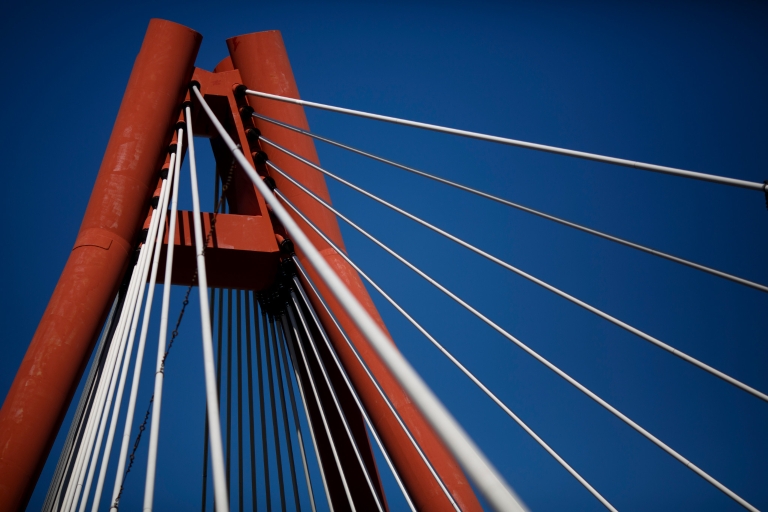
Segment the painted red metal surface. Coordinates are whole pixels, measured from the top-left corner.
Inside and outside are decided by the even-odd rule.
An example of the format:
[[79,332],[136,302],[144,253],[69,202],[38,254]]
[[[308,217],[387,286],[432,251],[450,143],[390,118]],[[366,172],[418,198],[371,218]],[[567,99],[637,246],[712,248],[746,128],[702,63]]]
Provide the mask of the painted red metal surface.
[[[214,213],[201,212],[203,232],[211,234],[205,253],[207,277],[209,287],[261,291],[272,285],[276,276],[280,259],[280,254],[269,218],[260,216],[227,214],[217,214],[214,231],[210,229]],[[172,284],[190,286],[196,270],[196,256],[192,211],[179,211],[177,217],[178,221],[174,243],[175,245],[172,278]],[[158,270],[157,283],[163,282],[165,265],[165,249],[162,249]],[[168,222],[167,220],[164,243],[168,244]]]
[[150,23],[140,52],[136,59],[76,242],[26,354],[0,411],[0,512],[23,510],[34,488],[127,266],[155,186],[193,69],[202,36],[186,27],[154,18]]
[[[298,256],[343,327],[431,461],[462,510],[469,511],[482,510],[462,470],[454,459],[332,295],[299,251]],[[320,304],[313,299],[314,305],[339,354],[419,510],[432,511],[448,510],[452,507],[373,386]],[[267,31],[235,37],[227,40],[233,67],[239,71],[245,85],[252,89],[299,99],[298,91],[281,35],[278,31]],[[334,269],[382,328],[386,328],[357,273],[304,223],[297,218],[298,222]],[[271,173],[277,187],[338,245],[344,247],[337,222],[333,215],[276,173]],[[330,201],[324,178],[320,173],[268,146],[263,148],[274,163],[324,199]],[[314,162],[319,162],[313,141],[309,138],[256,119],[254,124],[266,137]],[[256,111],[266,116],[306,129],[308,124],[301,106],[248,96],[249,105]],[[219,66],[229,70],[229,64],[223,61]]]

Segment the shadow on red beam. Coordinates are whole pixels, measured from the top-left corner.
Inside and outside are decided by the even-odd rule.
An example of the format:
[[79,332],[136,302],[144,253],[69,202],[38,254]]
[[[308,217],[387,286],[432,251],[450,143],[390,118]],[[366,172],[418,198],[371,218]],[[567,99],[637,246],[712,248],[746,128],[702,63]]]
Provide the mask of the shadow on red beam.
[[[274,282],[279,262],[279,250],[269,219],[261,216],[218,214],[215,229],[209,238],[205,253],[208,287],[253,290],[259,291],[268,287]],[[174,260],[172,276],[172,284],[181,285],[190,285],[196,269],[193,211],[179,211],[177,215],[178,222],[175,236]],[[166,220],[165,237],[157,274],[157,283],[163,283],[168,239],[169,224]],[[210,232],[213,213],[201,212],[201,217],[204,237]]]

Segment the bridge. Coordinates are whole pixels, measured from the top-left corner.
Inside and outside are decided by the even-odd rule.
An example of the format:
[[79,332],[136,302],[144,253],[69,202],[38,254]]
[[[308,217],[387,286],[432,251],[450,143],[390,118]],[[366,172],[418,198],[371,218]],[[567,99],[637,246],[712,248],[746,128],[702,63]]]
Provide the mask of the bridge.
[[[267,509],[387,510],[388,494],[396,490],[412,510],[525,510],[524,504],[505,477],[495,469],[493,454],[483,452],[396,347],[367,290],[374,290],[516,426],[606,509],[617,510],[611,501],[527,423],[503,399],[424,325],[346,252],[338,220],[373,243],[490,330],[598,405],[615,419],[743,508],[758,510],[731,485],[638,422],[526,341],[368,230],[350,213],[340,211],[331,203],[325,180],[332,180],[500,268],[551,293],[695,369],[753,398],[757,408],[768,396],[740,378],[586,300],[397,205],[320,164],[314,143],[326,144],[447,187],[707,275],[764,294],[768,289],[764,284],[565,219],[474,187],[469,180],[457,182],[308,130],[304,108],[318,109],[412,128],[655,173],[750,191],[753,200],[762,201],[767,189],[764,183],[591,153],[408,120],[300,99],[280,34],[271,30],[227,39],[230,55],[210,72],[193,66],[202,37],[187,27],[153,19],[134,67],[76,243],[0,414],[2,510],[24,508],[81,379],[82,388],[46,498],[45,510],[118,509],[125,493],[142,493],[144,510],[153,509],[166,373],[189,308],[199,312],[206,409],[200,487],[202,508],[245,509],[262,502]],[[209,212],[201,204],[198,179],[207,179],[194,151],[201,137],[209,139],[216,166],[208,171],[216,192]],[[138,396],[147,347],[155,350],[152,397]],[[179,196],[188,185],[193,209],[180,209]],[[160,329],[150,332],[154,301],[159,304]],[[186,291],[181,305],[170,302],[173,285]],[[381,475],[386,470],[398,485],[385,493]],[[130,476],[139,463],[147,469],[143,483]],[[146,458],[135,457],[141,446],[147,446]]]

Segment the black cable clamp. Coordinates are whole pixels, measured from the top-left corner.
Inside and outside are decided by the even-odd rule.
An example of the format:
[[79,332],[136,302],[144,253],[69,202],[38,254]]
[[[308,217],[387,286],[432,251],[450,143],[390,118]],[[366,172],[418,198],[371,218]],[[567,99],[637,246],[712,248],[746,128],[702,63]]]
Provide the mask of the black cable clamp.
[[247,87],[243,84],[237,84],[233,85],[233,94],[237,97],[244,97],[246,94]]
[[266,163],[269,159],[268,155],[265,152],[261,151],[256,151],[251,154],[252,157],[255,164],[260,165],[262,165]]
[[239,109],[239,112],[241,116],[244,120],[250,119],[251,118],[253,113],[254,113],[254,109],[250,106],[244,106]]
[[276,187],[276,184],[273,178],[269,176],[264,176],[263,178],[262,176],[263,182],[269,187],[270,191],[274,191]]
[[147,238],[149,229],[147,228],[143,228],[140,233],[139,239],[139,243],[145,243]]
[[159,204],[159,196],[153,196],[150,201],[150,205],[151,205],[153,209],[157,209]]
[[160,170],[159,176],[162,180],[166,180],[168,177],[169,172],[169,168],[165,167]]
[[196,80],[192,80],[189,84],[188,88],[189,88],[190,91],[192,91],[193,87],[197,87],[198,90],[202,89],[200,83]]
[[175,154],[177,150],[177,143],[170,143],[168,147],[168,153],[171,154]]
[[287,238],[280,242],[279,247],[281,254],[286,257],[291,258],[295,255],[295,249],[294,244],[291,240]]
[[247,139],[250,143],[254,144],[258,142],[259,137],[261,137],[261,133],[260,130],[253,128],[248,128],[245,130],[245,134]]

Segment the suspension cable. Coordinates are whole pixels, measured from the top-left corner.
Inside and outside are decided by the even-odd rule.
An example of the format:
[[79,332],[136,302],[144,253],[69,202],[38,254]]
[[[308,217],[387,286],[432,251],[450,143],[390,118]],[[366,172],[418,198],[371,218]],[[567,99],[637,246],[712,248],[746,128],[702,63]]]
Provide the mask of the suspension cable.
[[[207,411],[204,416],[204,429],[203,454],[202,475],[201,492],[202,490],[201,503],[201,512],[205,512],[207,507],[207,491],[208,475],[209,451],[208,440],[209,436],[207,418]],[[210,312],[212,327],[216,325],[215,308],[216,288],[211,288],[210,305]],[[221,355],[219,350],[217,357],[217,364],[220,359]],[[255,501],[255,485],[254,487],[253,495]],[[217,386],[219,384],[217,380]]]
[[343,108],[245,89],[245,94],[324,110],[413,127],[492,142],[594,161],[684,177],[755,190],[766,191],[767,184],[696,172],[670,167],[644,163],[636,161],[600,155],[592,153],[573,150],[490,135],[469,131],[450,128],[432,124],[418,122]]
[[315,342],[304,314],[294,291],[292,289],[290,293],[292,303],[313,353],[320,369],[322,375],[343,425],[346,433],[354,452],[356,458],[378,510],[383,512],[384,508],[367,467],[363,460],[358,446],[337,396],[337,395],[318,350]]
[[[375,427],[366,410],[335,351],[325,330],[309,300],[303,287],[297,276],[293,276],[294,287],[298,290],[305,308],[310,312],[314,323],[335,363],[337,368],[345,383],[368,427],[388,465],[406,501],[413,512],[417,511],[403,483],[401,478],[390,457],[388,451],[381,440],[378,431]],[[318,351],[314,339],[310,338],[313,350],[317,355]],[[324,365],[318,355],[318,360],[323,367]],[[291,258],[296,264],[296,257]]]
[[123,334],[128,315],[128,310],[132,301],[135,300],[135,289],[138,281],[139,265],[142,254],[139,250],[139,256],[130,274],[130,280],[125,295],[117,324],[111,336],[110,346],[102,368],[93,404],[89,412],[84,436],[79,447],[74,469],[68,484],[68,489],[64,499],[62,510],[73,512],[76,507],[80,488],[82,487],[84,471],[86,470],[95,435],[96,425],[102,413],[106,389],[109,385],[114,366],[118,348],[123,338]]
[[301,507],[294,458],[293,447],[287,410],[285,393],[278,349],[277,330],[275,324],[275,319],[271,315],[270,320],[271,342],[271,350],[273,357],[276,380],[276,384],[279,394],[279,399],[283,429],[287,452],[294,500],[294,511],[301,512]]
[[140,380],[144,354],[156,284],[161,251],[164,240],[168,206],[172,192],[173,182],[177,180],[179,167],[177,157],[179,153],[177,145],[177,151],[171,154],[168,169],[168,173],[161,190],[161,198],[158,204],[160,214],[150,277],[144,313],[129,397],[122,439],[111,502],[111,510],[117,510],[117,501],[124,478],[123,472],[125,468]]
[[[286,309],[293,332],[293,337],[296,347],[301,357],[301,361],[306,372],[309,384],[317,406],[319,413],[331,450],[345,493],[350,508],[353,512],[357,511],[355,505],[342,463],[341,463],[338,452],[319,394],[316,382],[301,340],[301,335],[298,329],[298,323],[291,307],[289,305]],[[295,349],[292,345],[288,345],[295,353]]]
[[[525,272],[514,266],[439,228],[408,212],[341,178],[296,154],[260,136],[260,139],[330,177],[406,217],[512,272],[581,307],[617,326],[701,369],[754,396],[768,402],[768,395],[724,373],[685,353],[638,329],[534,276]],[[325,202],[267,159],[266,164],[316,200],[323,203]]]
[[270,332],[269,327],[275,325],[271,314],[263,318],[265,360],[267,371],[268,393],[270,401],[270,408],[272,423],[273,442],[275,454],[275,458],[278,480],[278,486],[281,511],[285,512],[286,502],[283,473],[281,446],[279,433],[272,367],[272,361],[270,345]]
[[[284,343],[280,346],[286,373],[288,373],[288,360],[293,371],[308,427],[320,474],[329,509],[333,507],[327,480],[321,456],[313,422],[308,409],[308,400],[298,372],[298,364],[291,340],[292,335],[291,328],[287,315],[284,311],[280,317]],[[305,467],[305,477],[310,493],[313,512],[316,512],[314,497],[311,484],[305,452],[302,452],[304,456],[303,460]],[[295,397],[292,397],[292,403],[297,432],[301,431],[295,405]],[[292,387],[290,377],[286,377],[290,387]],[[288,349],[289,358],[286,357],[286,345]]]
[[[276,188],[275,194],[295,212],[322,238],[330,245],[333,250],[349,264],[439,350],[495,403],[543,448],[595,497],[609,510],[616,511],[614,507],[576,471],[506,405],[453,355],[428,332],[375,282],[363,271],[332,241]],[[294,257],[294,261],[306,279],[309,278]]]
[[587,227],[508,200],[461,184],[384,158],[349,146],[291,125],[262,115],[254,112],[252,116],[315,139],[391,166],[485,198],[575,229],[646,253],[672,261],[721,278],[768,293],[768,286],[761,284],[688,260]]
[[341,335],[381,397],[384,401],[413,446],[451,504],[456,512],[460,512],[460,509],[437,472],[413,436],[409,429],[396,409],[375,378],[355,347],[339,324],[336,318],[300,263],[297,258],[293,258],[294,263],[312,290],[315,297],[318,299],[337,330]]
[[591,398],[683,464],[744,507],[752,511],[758,510],[736,494],[643,428],[567,374],[484,315],[394,251],[347,218],[309,190],[296,183],[300,187],[323,206],[419,275],[492,328]]
[[115,297],[107,319],[104,323],[98,344],[71,423],[65,443],[60,455],[58,463],[42,508],[43,512],[51,512],[58,509],[62,491],[67,482],[72,467],[73,459],[82,436],[84,425],[90,411],[105,355],[105,350],[111,339],[112,329],[115,325],[113,321],[116,312],[120,309],[124,295],[121,288]]
[[[113,412],[96,487],[91,511],[96,512],[99,508],[105,479],[118,421],[136,333],[142,309],[143,301],[148,278],[150,274],[150,260],[152,269],[156,273],[159,254],[162,244],[163,231],[167,209],[167,204],[170,194],[170,188],[169,184],[172,177],[162,180],[158,204],[153,213],[157,218],[155,222],[151,222],[146,241],[147,253],[140,278],[139,290],[125,357],[125,362],[122,369],[113,408]],[[142,354],[138,354],[134,370],[134,375],[137,367],[140,370],[144,347],[140,336],[138,349]],[[152,305],[153,295],[151,290],[147,297],[147,302],[144,308],[144,317],[146,320]],[[127,443],[121,444],[121,453],[124,444],[127,452]],[[118,467],[118,475],[122,472],[122,468]],[[175,160],[172,155],[171,161]]]
[[243,481],[244,477],[243,456],[244,449],[243,440],[243,402],[242,383],[243,379],[242,336],[242,323],[241,319],[242,313],[241,294],[241,290],[235,290],[236,296],[236,326],[237,362],[237,391],[238,409],[237,413],[238,447],[238,511],[244,511],[244,496]]
[[106,377],[106,370],[113,356],[116,337],[123,315],[123,310],[128,296],[134,268],[126,272],[126,276],[115,300],[117,307],[113,309],[108,328],[102,334],[98,358],[93,360],[92,373],[93,377],[87,399],[79,419],[76,436],[73,441],[67,463],[67,470],[63,473],[61,483],[55,499],[51,505],[51,510],[69,510],[69,506],[74,489],[73,484],[79,477],[80,466],[84,456],[85,447],[88,443],[93,422],[103,388],[103,381]]
[[[119,348],[101,417],[99,428],[79,508],[79,512],[84,512],[90,496],[90,492],[102,447],[102,443],[112,407],[113,399],[116,406],[110,431],[113,437],[107,439],[104,448],[106,456],[111,449],[115,427],[128,367],[130,363],[137,325],[143,300],[143,296],[149,264],[154,246],[154,240],[150,239],[155,236],[160,214],[157,210],[153,208],[148,235],[149,239],[141,247],[134,277],[136,281],[124,324]],[[107,459],[102,462],[103,471],[106,471]],[[118,381],[123,386],[118,386]]]
[[[216,403],[214,379],[211,378],[213,364],[210,343],[210,318],[207,314],[207,286],[204,263],[201,269],[200,260],[204,257],[201,250],[202,238],[199,215],[199,199],[197,194],[196,171],[195,167],[193,137],[191,130],[190,108],[187,104],[185,112],[190,159],[190,172],[192,178],[193,205],[196,211],[194,218],[196,243],[198,251],[198,262],[197,277],[201,290],[201,318],[203,326],[204,353],[206,376],[206,391],[210,415],[214,414],[210,406],[212,401]],[[156,403],[156,414],[153,415],[146,480],[145,485],[144,510],[151,510],[153,497],[160,410],[160,403]],[[228,510],[227,498],[222,492],[220,473],[222,469],[221,437],[220,427],[217,423],[211,426],[212,457],[214,469],[214,485],[217,508],[224,512]],[[159,343],[158,363],[156,375],[156,392],[152,399],[161,400],[163,366],[167,353],[164,349],[164,340],[167,327],[167,306],[168,302],[166,294],[171,290],[167,281],[164,291],[163,317],[160,322],[165,329],[161,329],[161,343]],[[175,220],[178,179],[174,188],[174,197],[172,215]],[[173,246],[171,242],[168,249],[167,266],[171,264],[171,257]],[[167,267],[166,280],[170,278],[171,273]],[[175,231],[175,223],[171,223],[171,232]]]
[[227,362],[226,377],[227,381],[226,396],[226,428],[225,426],[226,437],[222,440],[226,442],[224,454],[225,458],[225,476],[227,484],[227,497],[231,496],[231,443],[232,435],[231,423],[232,389],[232,312],[233,308],[232,295],[232,290],[231,288],[227,290]]
[[244,309],[245,317],[245,332],[247,371],[248,405],[249,415],[249,438],[250,460],[251,492],[253,504],[257,503],[256,464],[255,437],[254,404],[253,382],[252,359],[250,312],[250,292],[246,289],[244,293],[245,298]]
[[316,512],[316,507],[308,465],[305,447],[293,388],[291,376],[290,376],[288,359],[285,352],[285,341],[283,331],[282,317],[277,322],[277,342],[276,354],[279,349],[280,359],[282,362],[284,381],[287,386],[287,394],[291,405],[293,421],[295,426],[297,440],[299,445],[303,468],[312,512]]
[[[104,431],[117,379],[123,356],[128,333],[128,325],[131,320],[137,297],[137,291],[141,273],[147,253],[146,244],[138,250],[138,257],[134,267],[127,295],[126,307],[122,309],[119,323],[111,345],[106,368],[102,375],[106,377],[98,383],[100,388],[95,414],[91,413],[89,420],[89,432],[84,452],[80,449],[78,473],[75,486],[70,494],[65,508],[72,512],[77,508],[85,484],[86,490],[83,494],[82,503],[86,503],[88,499],[88,493],[99,454]],[[155,220],[157,212],[152,212]]]
[[154,492],[155,478],[162,400],[164,374],[163,367],[163,358],[166,351],[166,343],[168,327],[168,314],[170,303],[171,281],[175,245],[174,240],[178,222],[177,218],[179,185],[181,176],[179,171],[184,142],[185,127],[178,127],[175,167],[175,179],[173,183],[168,239],[161,310],[161,316],[156,361],[153,400],[153,413],[151,419],[143,509],[151,512]]
[[[268,449],[264,387],[262,356],[261,339],[257,309],[258,305],[255,293],[254,293],[253,307],[256,357],[257,375],[259,390],[259,398],[261,437],[262,443],[262,459],[265,482],[265,491],[267,507],[267,511],[271,512],[271,495],[270,474],[268,456]],[[261,323],[266,324],[266,317],[263,309],[259,308],[261,311]],[[268,343],[265,338],[264,343]]]
[[200,92],[197,85],[193,83],[190,88],[228,148],[269,205],[294,242],[303,252],[380,357],[464,469],[483,496],[487,499],[490,506],[499,511],[521,511],[523,507],[509,486],[403,356],[392,346],[388,337],[340,279],[270,190],[215,116]]

